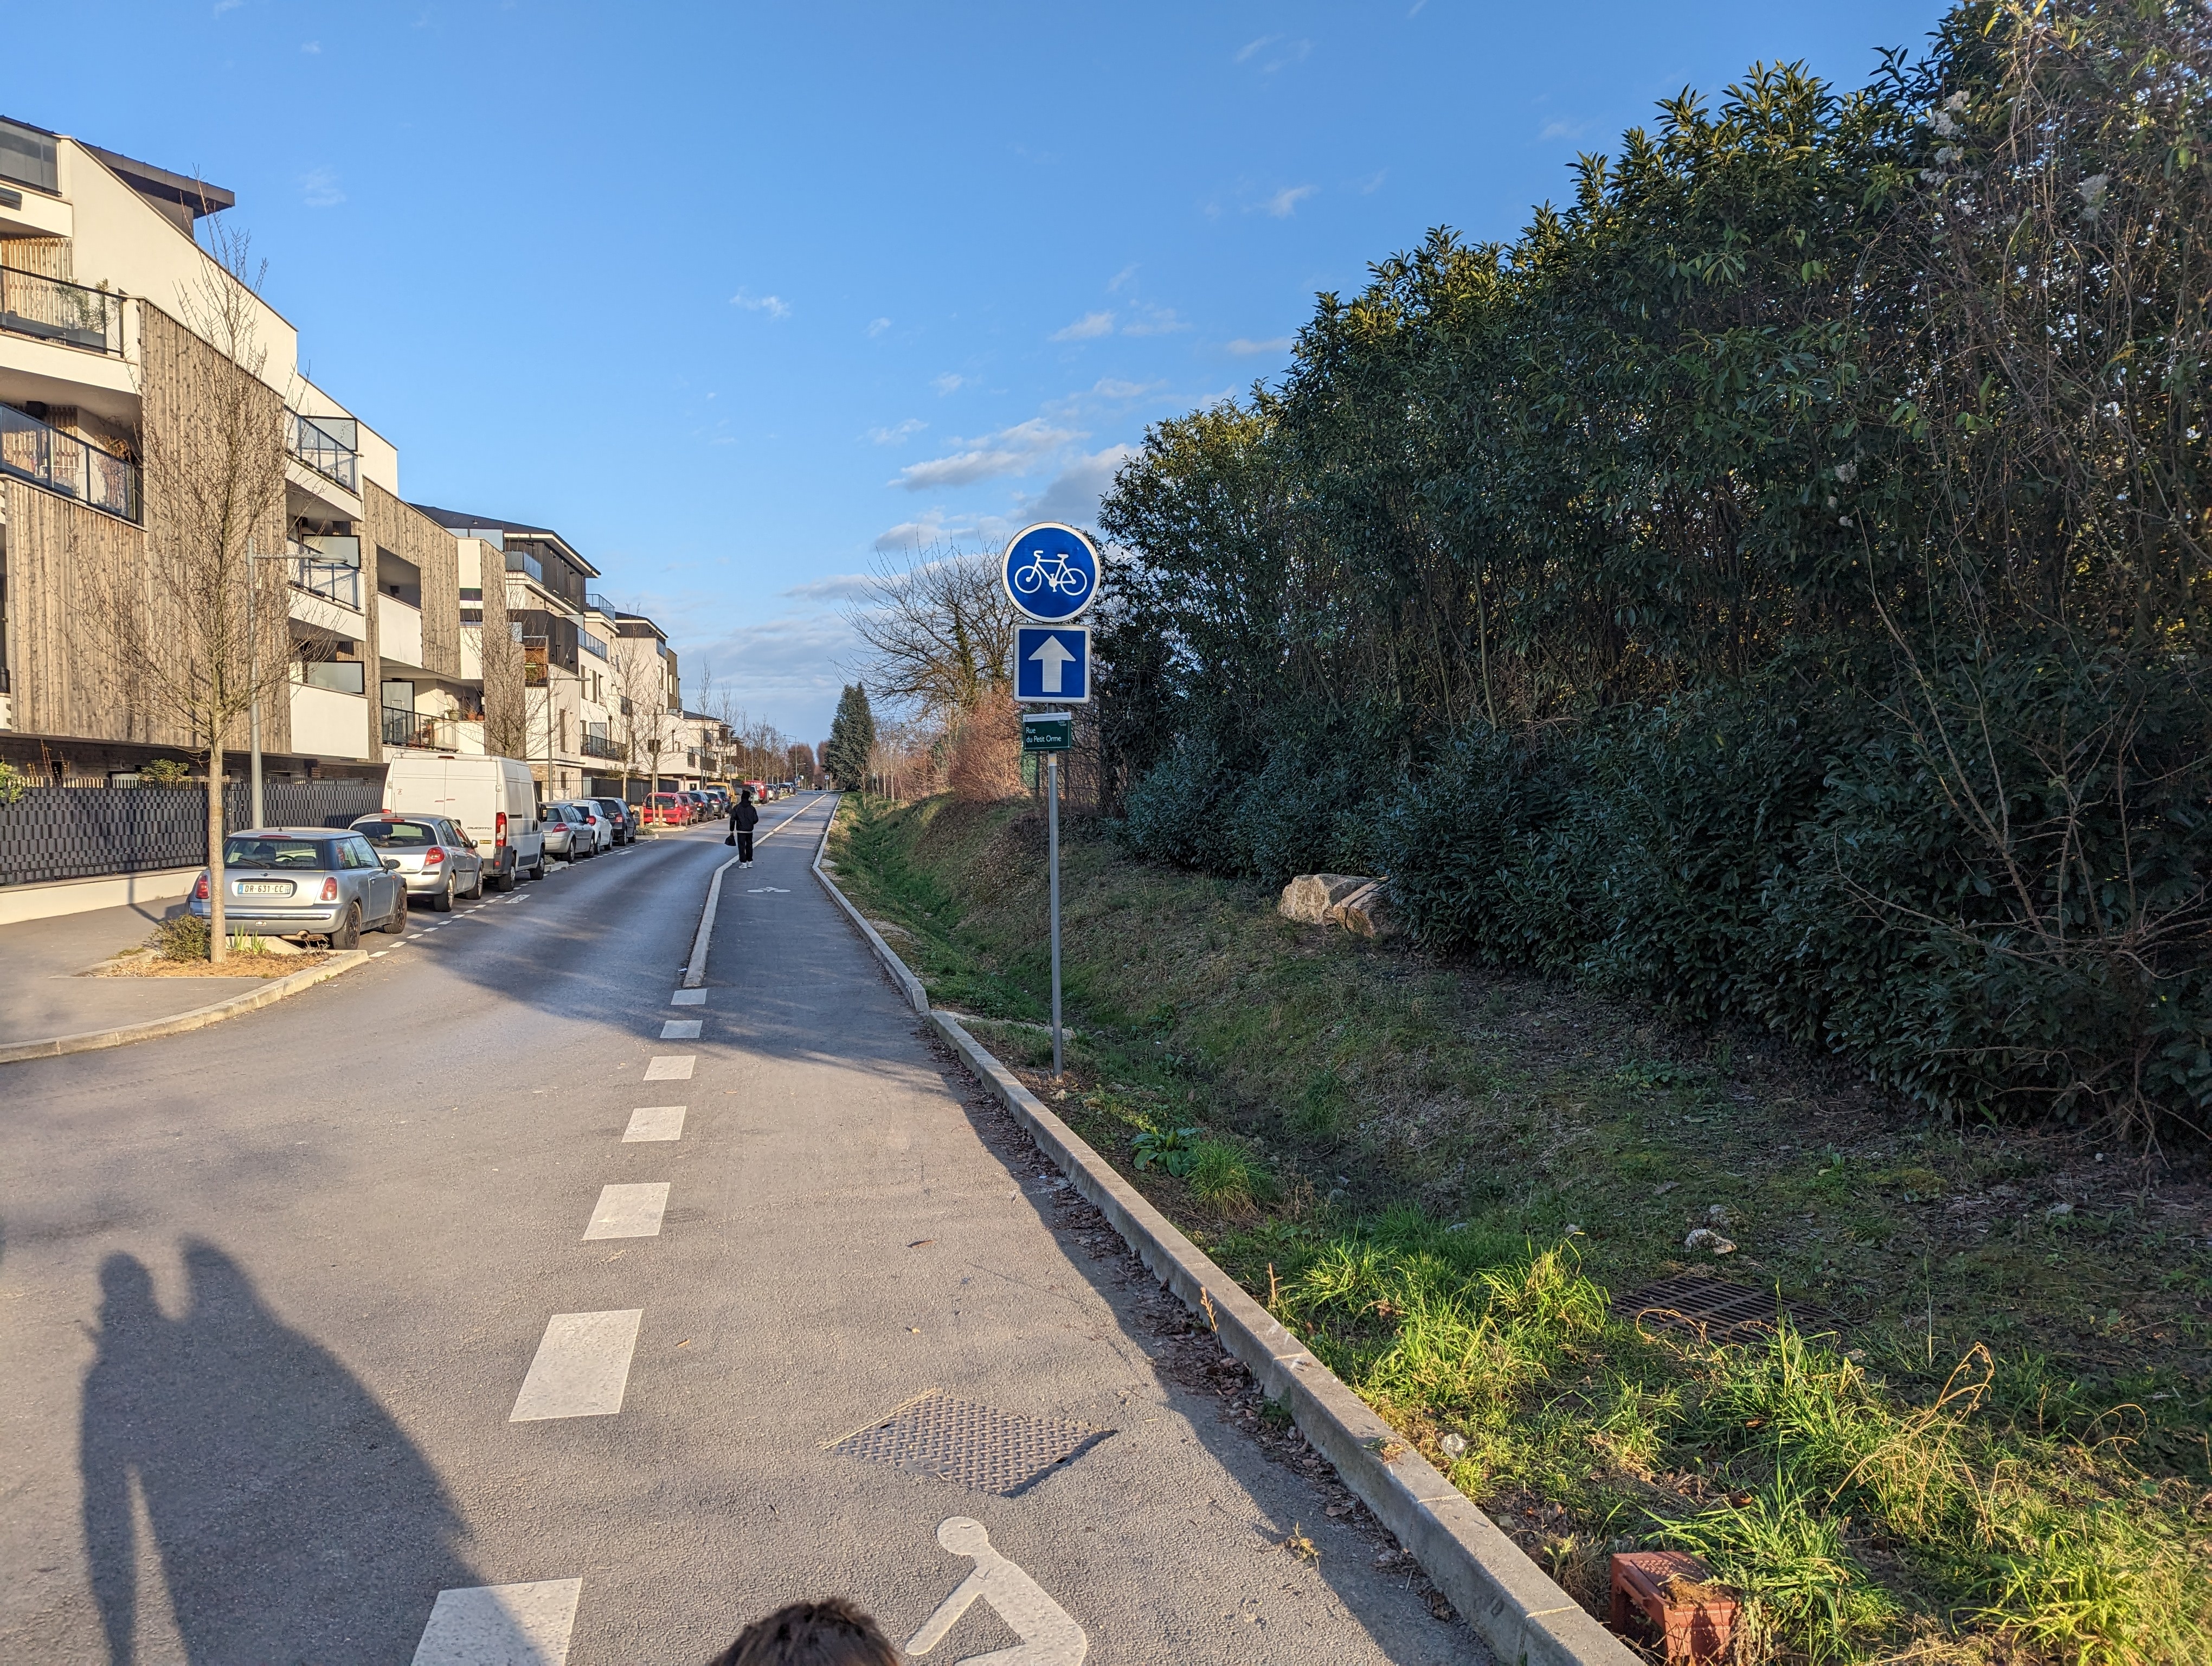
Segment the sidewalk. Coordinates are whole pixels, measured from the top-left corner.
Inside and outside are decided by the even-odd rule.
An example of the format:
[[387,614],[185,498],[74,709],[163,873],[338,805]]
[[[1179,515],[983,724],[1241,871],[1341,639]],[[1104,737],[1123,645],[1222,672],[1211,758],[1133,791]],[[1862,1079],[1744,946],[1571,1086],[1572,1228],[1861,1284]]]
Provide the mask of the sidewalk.
[[0,1045],[78,1034],[167,1018],[198,1009],[260,984],[260,978],[212,977],[95,978],[76,976],[123,950],[142,944],[159,921],[185,908],[184,898],[155,901],[0,926]]

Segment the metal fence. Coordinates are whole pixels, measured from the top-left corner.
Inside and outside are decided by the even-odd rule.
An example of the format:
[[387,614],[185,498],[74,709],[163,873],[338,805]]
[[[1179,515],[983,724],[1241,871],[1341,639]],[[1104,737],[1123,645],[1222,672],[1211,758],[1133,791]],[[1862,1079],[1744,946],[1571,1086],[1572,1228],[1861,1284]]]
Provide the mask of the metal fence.
[[[193,866],[206,860],[206,800],[204,787],[31,787],[13,804],[0,805],[0,885],[23,885]],[[264,785],[265,817],[271,825],[343,826],[381,807],[382,787],[374,780],[343,779],[301,782],[269,782]],[[228,830],[246,826],[251,815],[250,787],[234,781],[225,789],[225,821]]]

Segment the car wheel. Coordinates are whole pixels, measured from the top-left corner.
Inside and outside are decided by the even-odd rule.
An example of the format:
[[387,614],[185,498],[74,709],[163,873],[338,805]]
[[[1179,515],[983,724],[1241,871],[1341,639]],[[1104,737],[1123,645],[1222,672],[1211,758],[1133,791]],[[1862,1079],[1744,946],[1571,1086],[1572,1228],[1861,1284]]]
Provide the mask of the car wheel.
[[485,882],[484,875],[481,864],[479,864],[471,891],[464,894],[468,901],[480,901],[483,895]]
[[515,883],[515,873],[512,866],[500,868],[490,877],[489,883],[494,891],[502,893],[512,892]]
[[403,890],[395,906],[386,920],[380,923],[378,930],[386,934],[399,935],[406,931],[409,918],[406,896]]
[[535,862],[529,876],[534,881],[541,881],[545,878],[546,873],[545,857],[541,848],[541,854]]
[[335,950],[352,950],[359,947],[362,923],[358,903],[349,904],[344,915],[330,934],[331,945]]
[[453,876],[448,873],[445,886],[429,900],[433,912],[447,913],[453,909],[455,897],[455,891]]

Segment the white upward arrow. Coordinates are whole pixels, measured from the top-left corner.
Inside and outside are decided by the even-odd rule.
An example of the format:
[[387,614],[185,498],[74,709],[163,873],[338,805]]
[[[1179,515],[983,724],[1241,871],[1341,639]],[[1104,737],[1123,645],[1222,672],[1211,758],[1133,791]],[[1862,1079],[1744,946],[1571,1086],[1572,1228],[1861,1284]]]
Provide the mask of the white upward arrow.
[[1064,668],[1079,657],[1066,648],[1056,635],[1048,635],[1042,646],[1028,656],[1031,660],[1042,663],[1042,690],[1048,695],[1062,692]]

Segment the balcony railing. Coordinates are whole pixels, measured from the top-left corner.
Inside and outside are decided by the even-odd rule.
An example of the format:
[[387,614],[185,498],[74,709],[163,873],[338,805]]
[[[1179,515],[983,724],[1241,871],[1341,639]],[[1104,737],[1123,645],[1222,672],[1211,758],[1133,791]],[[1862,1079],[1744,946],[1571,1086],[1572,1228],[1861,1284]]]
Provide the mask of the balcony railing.
[[628,747],[623,744],[602,736],[596,736],[587,733],[582,739],[581,750],[584,756],[614,762],[623,762],[628,755]]
[[115,293],[0,265],[0,330],[118,357],[124,353],[122,297]]
[[[289,581],[296,588],[358,611],[362,609],[357,538],[324,538],[312,545],[295,541],[289,544]],[[353,544],[352,559],[345,559],[343,550],[321,546]]]
[[606,643],[587,630],[580,630],[578,634],[579,645],[585,651],[604,660],[608,659],[608,648]]
[[287,410],[287,449],[306,465],[348,490],[359,492],[358,420],[331,417],[311,418]]
[[137,465],[58,429],[13,407],[0,406],[0,470],[136,524],[143,520],[141,475]]
[[458,750],[458,729],[461,720],[416,712],[410,709],[386,705],[381,708],[381,734],[384,745],[449,751]]

